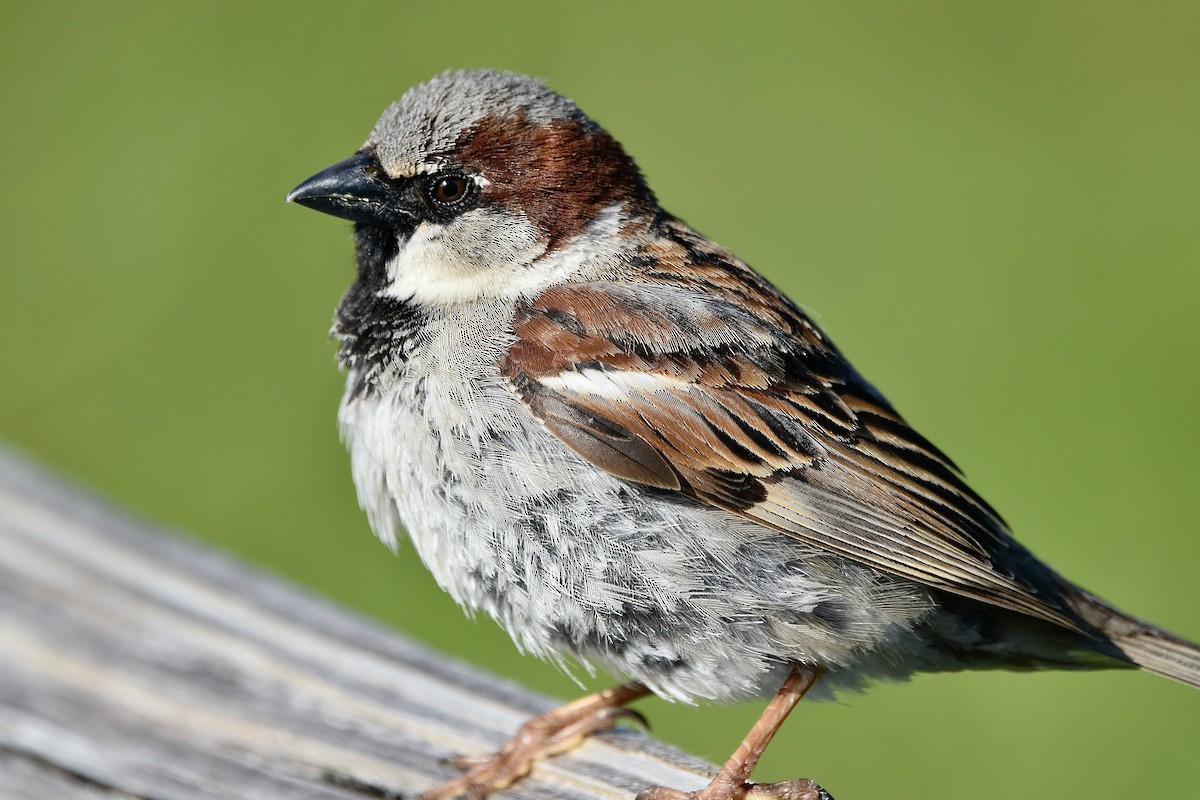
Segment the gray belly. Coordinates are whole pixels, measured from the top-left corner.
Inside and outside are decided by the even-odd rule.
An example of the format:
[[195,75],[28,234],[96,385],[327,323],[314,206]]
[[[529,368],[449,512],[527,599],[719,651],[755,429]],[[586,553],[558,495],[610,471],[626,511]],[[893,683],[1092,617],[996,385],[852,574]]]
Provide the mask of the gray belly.
[[794,661],[822,664],[833,673],[833,684],[856,685],[869,676],[908,673],[903,656],[921,649],[911,627],[932,609],[932,599],[918,586],[851,563],[718,509],[706,508],[678,496],[629,484],[602,473],[559,443],[486,368],[495,355],[480,351],[478,362],[450,370],[428,368],[439,363],[436,352],[415,357],[386,389],[345,401],[340,415],[361,500],[379,537],[394,543],[396,524],[403,525],[435,579],[460,605],[488,613],[507,629],[522,649],[547,658],[575,657],[644,683],[664,697],[727,700],[772,693]]

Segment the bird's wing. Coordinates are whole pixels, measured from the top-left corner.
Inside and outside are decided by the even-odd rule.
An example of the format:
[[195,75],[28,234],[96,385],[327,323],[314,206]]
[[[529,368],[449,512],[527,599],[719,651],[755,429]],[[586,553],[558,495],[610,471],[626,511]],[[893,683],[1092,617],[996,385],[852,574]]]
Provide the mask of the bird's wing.
[[877,391],[862,379],[806,316],[752,271],[736,262],[697,265],[639,282],[569,284],[547,290],[519,308],[514,327],[516,336],[503,365],[505,375],[528,407],[565,445],[601,469],[631,482],[678,492],[886,572],[1072,628],[1079,627],[1058,596],[1051,573],[1009,536],[999,516],[964,483],[953,463],[906,423]]

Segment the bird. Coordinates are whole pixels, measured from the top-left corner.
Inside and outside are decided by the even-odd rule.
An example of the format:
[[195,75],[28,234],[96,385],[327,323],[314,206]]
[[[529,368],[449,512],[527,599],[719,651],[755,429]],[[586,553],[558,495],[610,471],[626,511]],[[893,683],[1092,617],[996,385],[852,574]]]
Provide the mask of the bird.
[[634,161],[610,133],[542,81],[505,70],[452,70],[413,87],[385,111],[358,152],[297,185],[286,200],[353,222],[357,276],[337,307],[333,329],[347,385],[337,414],[361,505],[375,533],[394,550],[402,528],[439,585],[462,607],[494,617],[523,651],[561,663],[580,662],[604,669],[624,682],[532,719],[492,758],[457,762],[465,771],[419,796],[424,800],[483,797],[528,775],[535,762],[615,724],[629,702],[647,694],[684,702],[768,699],[764,714],[708,786],[694,793],[649,786],[640,800],[818,799],[830,795],[808,777],[768,785],[750,781],[757,759],[800,697],[860,690],[873,681],[938,671],[1139,668],[1200,688],[1200,647],[1115,608],[1062,577],[1015,540],[1001,516],[967,484],[954,462],[910,425],[801,308],[736,256],[663,209]]

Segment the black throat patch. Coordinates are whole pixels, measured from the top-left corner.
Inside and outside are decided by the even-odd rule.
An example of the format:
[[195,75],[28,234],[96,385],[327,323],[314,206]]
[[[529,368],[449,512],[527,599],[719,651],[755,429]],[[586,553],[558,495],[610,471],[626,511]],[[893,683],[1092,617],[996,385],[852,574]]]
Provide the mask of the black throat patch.
[[397,231],[359,223],[355,225],[356,251],[358,278],[342,298],[335,315],[334,334],[340,342],[338,361],[351,374],[350,397],[356,398],[374,391],[380,375],[388,368],[404,362],[417,344],[425,322],[425,314],[413,301],[380,295],[387,284],[387,264],[400,252]]

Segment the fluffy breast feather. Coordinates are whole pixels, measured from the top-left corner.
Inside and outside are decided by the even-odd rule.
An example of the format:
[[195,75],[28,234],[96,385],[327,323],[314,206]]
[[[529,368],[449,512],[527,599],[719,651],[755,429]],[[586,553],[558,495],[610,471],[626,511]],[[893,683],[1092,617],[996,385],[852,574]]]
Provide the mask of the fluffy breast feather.
[[[497,618],[524,650],[559,661],[571,655],[648,684],[666,698],[726,700],[772,692],[788,660],[815,660],[848,668],[838,682],[858,683],[865,675],[894,669],[874,662],[869,654],[883,639],[916,649],[910,628],[932,607],[927,593],[910,583],[890,579],[715,508],[632,485],[598,469],[574,453],[533,417],[500,372],[499,362],[512,341],[510,312],[498,302],[431,316],[417,348],[380,379],[379,390],[363,396],[348,391],[340,417],[362,503],[379,537],[395,547],[397,523],[403,525],[434,578],[462,606]],[[694,641],[709,643],[698,658]]]

